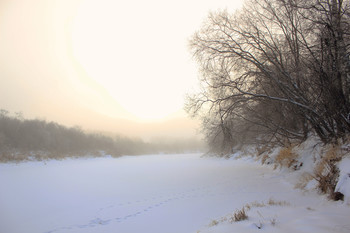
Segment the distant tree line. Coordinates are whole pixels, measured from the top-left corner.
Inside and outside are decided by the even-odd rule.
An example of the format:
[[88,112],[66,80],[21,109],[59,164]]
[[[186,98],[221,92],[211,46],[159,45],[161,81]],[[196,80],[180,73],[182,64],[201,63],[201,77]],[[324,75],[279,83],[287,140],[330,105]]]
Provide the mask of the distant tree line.
[[200,92],[189,97],[187,103],[187,112],[202,118],[204,132],[212,151],[230,153],[233,147],[245,144],[274,142],[285,145],[295,141],[305,140],[311,133],[316,134],[325,144],[349,137],[350,128],[350,5],[348,0],[248,0],[240,11],[231,14],[226,11],[211,13],[203,26],[191,39],[190,48],[200,67],[202,88]]
[[7,161],[33,159],[63,158],[67,157],[88,156],[99,156],[110,155],[115,157],[123,155],[136,155],[158,153],[175,153],[194,152],[200,148],[200,144],[198,141],[186,140],[175,141],[164,143],[160,142],[150,143],[145,142],[140,139],[133,139],[121,136],[110,137],[99,133],[87,133],[78,127],[67,127],[54,122],[49,122],[37,119],[29,120],[23,119],[21,114],[10,115],[7,110],[0,110],[0,161]]

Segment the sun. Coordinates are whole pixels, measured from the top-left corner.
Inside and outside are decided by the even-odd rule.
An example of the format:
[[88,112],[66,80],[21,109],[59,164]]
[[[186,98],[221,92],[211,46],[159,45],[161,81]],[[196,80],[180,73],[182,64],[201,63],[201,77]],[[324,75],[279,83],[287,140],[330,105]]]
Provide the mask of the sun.
[[175,72],[178,67],[175,60],[177,55],[168,50],[169,43],[176,45],[170,36],[159,30],[166,26],[154,15],[150,15],[140,7],[136,8],[130,3],[121,5],[119,1],[91,1],[87,0],[81,2],[74,20],[72,30],[72,48],[74,57],[78,61],[90,78],[94,79],[99,85],[103,86],[114,99],[126,110],[141,119],[161,119],[182,109],[183,103],[183,77]]

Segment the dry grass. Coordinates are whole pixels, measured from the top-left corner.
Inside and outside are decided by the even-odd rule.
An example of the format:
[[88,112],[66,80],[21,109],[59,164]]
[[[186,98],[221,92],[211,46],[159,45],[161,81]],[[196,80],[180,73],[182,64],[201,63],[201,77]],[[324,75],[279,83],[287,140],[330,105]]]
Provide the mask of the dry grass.
[[269,158],[268,154],[264,154],[263,156],[262,154],[261,162],[262,164],[266,164],[266,162]]
[[257,154],[256,152],[257,158],[257,160],[260,160],[262,164],[269,164],[272,162],[268,159],[270,159],[269,153],[271,152],[271,146],[270,146],[264,145],[266,146],[261,146],[257,148],[256,147]]
[[256,202],[249,203],[245,205],[245,207],[248,211],[249,210],[252,208],[259,208],[264,207],[267,205],[263,202],[259,202],[255,201]]
[[246,213],[245,207],[241,208],[243,209],[237,210],[234,213],[227,216],[223,217],[219,219],[213,220],[209,223],[209,227],[212,227],[218,225],[220,223],[225,222],[229,222],[231,223],[241,221],[248,219],[248,217]]
[[215,226],[219,224],[219,221],[217,220],[212,220],[212,221],[209,225],[209,227],[211,227]]
[[305,188],[309,182],[313,179],[315,178],[310,174],[308,173],[303,173],[300,177],[300,178],[299,182],[295,185],[295,188],[305,190]]
[[293,146],[291,144],[291,146],[281,149],[281,150],[277,156],[276,157],[276,161],[277,165],[281,166],[282,167],[287,167],[289,168],[296,164],[297,162],[298,155],[291,150],[293,150]]
[[[210,224],[208,225],[211,227],[215,226],[223,222],[229,222],[231,223],[236,222],[243,221],[248,219],[247,211],[251,210],[253,208],[259,208],[269,206],[286,206],[290,205],[288,202],[284,201],[277,201],[271,198],[265,203],[266,202],[257,202],[257,201],[250,203],[246,204],[245,206],[240,209],[236,210],[234,213],[221,218],[216,220],[212,220]],[[275,226],[277,222],[277,218],[275,217],[269,220],[272,226]],[[263,225],[261,223],[257,226],[256,224],[257,228],[261,229]],[[260,216],[264,219],[265,218],[261,215],[259,211],[257,211]]]
[[317,165],[314,170],[314,179],[318,181],[318,187],[321,192],[327,194],[329,194],[329,197],[334,200],[336,199],[336,194],[334,193],[335,187],[337,183],[339,175],[339,170],[336,165],[337,162],[341,160],[342,156],[341,152],[340,147],[336,145],[332,145],[326,152],[319,163]]
[[291,205],[288,202],[284,201],[277,201],[271,198],[270,198],[267,203],[261,202],[257,202],[257,201],[250,203],[247,204],[243,207],[247,210],[249,210],[253,208],[260,208],[268,206],[286,206]]
[[265,153],[269,151],[270,151],[271,148],[267,145],[263,145],[265,146],[261,146],[257,148],[257,155],[260,156]]
[[277,201],[271,198],[270,198],[268,202],[267,203],[268,205],[273,206],[288,206],[289,204],[288,202],[284,201]]
[[236,210],[230,220],[231,222],[235,222],[242,221],[248,219],[248,217],[246,213],[244,206],[242,209],[238,210]]

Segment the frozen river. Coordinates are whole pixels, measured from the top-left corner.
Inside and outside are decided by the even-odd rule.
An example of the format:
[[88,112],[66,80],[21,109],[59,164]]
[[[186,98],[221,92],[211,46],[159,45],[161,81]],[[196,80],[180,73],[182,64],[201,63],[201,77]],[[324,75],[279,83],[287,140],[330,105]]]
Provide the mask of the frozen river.
[[275,178],[275,172],[269,167],[260,166],[255,163],[250,162],[212,158],[201,158],[199,154],[176,155],[128,156],[118,158],[105,158],[71,159],[59,161],[33,162],[28,162],[17,164],[0,164],[0,232],[9,233],[141,233],[195,233],[199,229],[209,224],[213,219],[231,212],[249,202],[266,200],[270,198],[281,199],[291,192],[290,185]]

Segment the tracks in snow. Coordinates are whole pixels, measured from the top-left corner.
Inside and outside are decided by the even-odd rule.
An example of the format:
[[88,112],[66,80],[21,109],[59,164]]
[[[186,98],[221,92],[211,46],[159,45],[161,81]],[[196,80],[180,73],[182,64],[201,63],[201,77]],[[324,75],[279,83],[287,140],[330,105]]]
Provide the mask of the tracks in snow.
[[[256,183],[255,179],[262,176],[257,174],[253,179],[251,176],[242,188],[234,184],[236,179],[240,179],[244,177],[236,177],[234,180],[231,178],[224,181],[209,185],[201,186],[173,194],[158,196],[154,196],[150,198],[140,199],[118,203],[114,203],[98,209],[95,214],[95,218],[91,219],[85,223],[61,227],[44,232],[47,233],[53,233],[78,229],[101,227],[113,223],[120,223],[152,212],[166,205],[174,202],[178,202],[189,199],[195,199],[219,196],[226,196],[239,195],[251,193],[255,193],[256,191],[250,189],[249,180]],[[271,181],[267,183],[274,183],[278,181]],[[233,186],[235,190],[232,189]]]
[[223,191],[225,186],[231,186],[233,181],[231,180],[227,180],[213,185],[207,185],[189,189],[185,191],[176,193],[171,195],[155,196],[148,198],[142,199],[138,199],[134,201],[128,201],[120,203],[111,204],[105,207],[100,208],[96,211],[95,218],[91,219],[85,224],[79,224],[61,227],[51,230],[44,232],[47,233],[53,233],[70,230],[96,227],[103,226],[113,223],[121,223],[130,219],[138,217],[142,215],[147,214],[160,208],[163,206],[173,202],[178,202],[189,199],[194,199],[210,197],[227,195],[231,195],[238,192],[231,193]]

